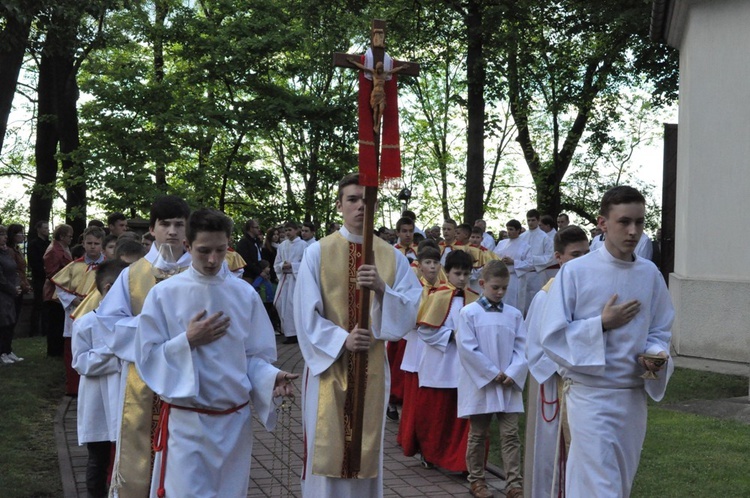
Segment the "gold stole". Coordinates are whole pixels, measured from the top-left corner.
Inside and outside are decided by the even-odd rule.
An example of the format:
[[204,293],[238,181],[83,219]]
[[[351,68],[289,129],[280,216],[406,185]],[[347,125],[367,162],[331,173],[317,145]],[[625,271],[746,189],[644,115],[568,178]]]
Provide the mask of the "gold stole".
[[[240,254],[233,250],[228,250],[225,257],[225,261],[227,262],[229,270],[232,272],[234,272],[245,267],[247,263],[244,259]],[[270,263],[273,264],[273,262]]]
[[[452,284],[446,283],[433,292],[429,294],[427,298],[422,300],[418,313],[417,324],[437,328],[442,326],[450,312],[454,296],[457,290]],[[479,295],[470,289],[465,287],[464,292],[464,306],[465,306],[477,300]]]
[[[337,478],[374,478],[378,476],[382,436],[382,424],[385,411],[385,341],[375,340],[369,349],[366,362],[367,368],[361,465],[359,473],[352,473],[344,461],[345,446],[351,443],[351,399],[347,399],[347,387],[353,380],[353,371],[351,367],[351,353],[346,350],[320,377],[313,470],[314,474]],[[325,319],[326,318],[347,331],[356,327],[359,290],[356,285],[356,271],[362,260],[361,244],[350,243],[337,232],[320,240],[322,258],[321,262],[320,277]],[[376,265],[380,276],[388,286],[393,286],[396,270],[396,263],[392,247],[378,238],[373,238]]]
[[76,309],[71,315],[74,320],[79,318],[87,313],[96,309],[99,305],[102,299],[102,297],[98,289],[94,288],[91,292],[89,292]]
[[[142,498],[149,495],[152,466],[152,429],[157,425],[160,401],[140,377],[134,364],[129,364],[128,368],[118,448],[117,480],[120,484],[117,495],[121,498]],[[129,266],[129,279],[130,303],[133,316],[140,315],[148,291],[156,284],[156,277],[151,273],[152,265],[148,260],[142,258]]]
[[85,297],[89,293],[95,288],[95,280],[96,270],[88,271],[89,265],[82,260],[77,260],[70,263],[51,278],[52,282],[64,290],[81,298]]
[[548,292],[552,285],[554,281],[554,277],[552,278],[550,278],[547,282],[542,288],[541,290],[545,292]]

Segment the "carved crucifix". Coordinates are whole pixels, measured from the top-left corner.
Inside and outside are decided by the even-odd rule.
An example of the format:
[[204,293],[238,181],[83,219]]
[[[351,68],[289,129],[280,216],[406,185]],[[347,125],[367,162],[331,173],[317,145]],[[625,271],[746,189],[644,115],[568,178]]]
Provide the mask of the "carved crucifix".
[[[400,177],[400,158],[396,88],[396,75],[418,76],[420,68],[417,63],[394,60],[385,53],[385,21],[373,19],[371,31],[371,46],[365,55],[333,53],[334,66],[359,70],[359,164],[360,184],[365,186],[365,208],[363,232],[363,264],[374,265],[373,241],[374,221],[378,185],[385,179]],[[360,468],[368,353],[353,353],[352,360],[353,382],[348,384],[347,398],[351,397],[352,402],[351,425],[351,442],[345,448],[343,477],[356,478]],[[360,292],[358,327],[369,329],[370,290],[362,288]]]

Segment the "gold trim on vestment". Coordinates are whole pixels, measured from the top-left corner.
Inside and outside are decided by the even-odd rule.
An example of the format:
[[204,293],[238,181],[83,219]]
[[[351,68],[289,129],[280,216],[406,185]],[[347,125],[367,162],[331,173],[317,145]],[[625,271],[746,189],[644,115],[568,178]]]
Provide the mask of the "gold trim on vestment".
[[75,295],[80,298],[84,297],[95,288],[95,280],[96,270],[88,271],[90,265],[81,260],[77,260],[70,263],[56,274],[50,279],[55,286],[59,287],[67,292]]
[[[427,298],[422,300],[417,318],[417,324],[436,328],[441,327],[447,318],[450,312],[454,296],[457,292],[457,288],[448,282],[429,294]],[[470,304],[478,299],[479,295],[470,289],[465,287],[464,292],[464,302],[463,306]]]
[[[350,476],[344,468],[344,451],[347,433],[351,433],[350,417],[345,410],[347,387],[350,381],[349,368],[351,354],[346,350],[320,377],[314,456],[312,470],[314,474],[337,478],[374,478],[378,476],[385,405],[385,341],[375,339],[368,352],[363,434],[360,472]],[[321,262],[320,279],[325,318],[346,330],[352,330],[357,323],[352,323],[358,305],[356,283],[356,271],[361,261],[361,245],[349,242],[337,232],[320,240],[321,250]],[[378,238],[373,238],[375,264],[381,277],[390,288],[395,281],[396,263],[392,247]]]
[[74,320],[79,318],[87,313],[96,309],[99,305],[102,299],[102,297],[98,289],[94,288],[81,302],[71,315]]
[[227,262],[229,270],[232,272],[234,272],[240,269],[243,269],[247,264],[243,257],[237,252],[228,250],[225,257],[225,261]]

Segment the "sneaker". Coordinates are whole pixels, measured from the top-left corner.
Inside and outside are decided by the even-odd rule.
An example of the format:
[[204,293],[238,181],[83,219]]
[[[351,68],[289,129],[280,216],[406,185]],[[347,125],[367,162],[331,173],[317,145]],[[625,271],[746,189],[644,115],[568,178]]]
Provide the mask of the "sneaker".
[[396,407],[391,407],[390,404],[387,408],[386,414],[387,418],[393,421],[399,421],[399,415],[398,411]]
[[6,365],[10,365],[14,363],[15,363],[7,354],[3,353],[0,357],[0,364]]
[[20,357],[19,357],[14,353],[12,352],[6,355],[15,362],[19,362],[24,361],[24,358]]

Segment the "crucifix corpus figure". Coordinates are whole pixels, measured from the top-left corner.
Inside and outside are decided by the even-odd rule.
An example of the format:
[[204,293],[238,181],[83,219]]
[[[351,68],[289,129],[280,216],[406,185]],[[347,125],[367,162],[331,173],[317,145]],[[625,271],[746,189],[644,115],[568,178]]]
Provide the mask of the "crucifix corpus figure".
[[[397,104],[390,99],[395,98],[395,77],[384,85],[386,107],[382,116],[383,154],[380,154],[380,130],[375,129],[370,99],[374,84],[366,78],[366,70],[360,69],[359,113],[360,171],[345,176],[339,184],[336,207],[343,217],[343,228],[307,248],[299,269],[293,308],[299,343],[305,362],[303,386],[303,417],[305,457],[302,479],[302,496],[332,496],[383,497],[382,463],[385,410],[390,388],[384,341],[399,341],[414,325],[421,287],[407,260],[383,240],[372,238],[377,186],[385,175],[386,163],[392,172],[399,172]],[[365,55],[335,54],[334,59],[339,67],[356,68],[349,62],[352,58],[367,68],[373,68],[384,59],[384,22],[374,21],[373,45]],[[407,63],[412,70],[419,66]]]

